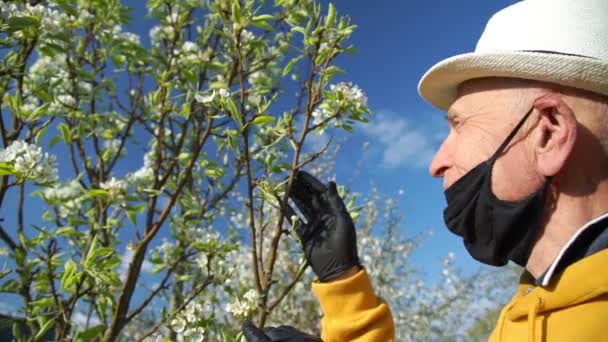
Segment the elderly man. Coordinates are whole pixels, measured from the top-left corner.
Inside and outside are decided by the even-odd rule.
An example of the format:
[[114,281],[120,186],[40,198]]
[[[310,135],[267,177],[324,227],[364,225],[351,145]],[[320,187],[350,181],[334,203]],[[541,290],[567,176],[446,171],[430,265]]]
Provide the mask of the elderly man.
[[[518,291],[502,311],[490,341],[608,341],[605,325],[608,317],[608,224],[608,0],[525,0],[500,11],[491,18],[474,52],[449,58],[433,66],[423,77],[419,86],[420,94],[432,104],[447,111],[450,133],[437,152],[430,166],[431,175],[443,178],[447,204],[443,217],[449,230],[462,237],[466,248],[475,259],[487,264],[500,266],[512,261],[526,268]],[[327,191],[317,185],[310,187],[314,203],[297,202],[309,217],[329,215],[327,219],[313,220],[300,232],[306,254],[320,281],[312,285],[325,313],[322,324],[323,341],[384,341],[393,339],[393,325],[388,307],[376,299],[365,272],[350,255],[357,250],[351,243],[355,228],[345,215],[332,183]],[[288,327],[258,329],[249,323],[244,329],[250,341],[308,341],[316,339]],[[323,278],[328,268],[332,277]]]

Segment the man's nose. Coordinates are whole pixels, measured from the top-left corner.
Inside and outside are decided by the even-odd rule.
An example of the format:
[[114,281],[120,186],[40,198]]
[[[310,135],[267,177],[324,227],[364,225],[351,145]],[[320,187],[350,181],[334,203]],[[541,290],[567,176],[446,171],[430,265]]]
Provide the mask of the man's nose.
[[435,154],[429,166],[429,172],[431,176],[436,177],[443,177],[445,172],[448,168],[452,166],[451,156],[449,144],[449,135],[443,142]]

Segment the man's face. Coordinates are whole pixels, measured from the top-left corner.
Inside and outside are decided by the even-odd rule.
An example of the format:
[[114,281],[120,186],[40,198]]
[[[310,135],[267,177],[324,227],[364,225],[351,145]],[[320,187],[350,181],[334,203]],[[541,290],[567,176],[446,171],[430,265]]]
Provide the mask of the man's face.
[[[522,92],[511,86],[508,81],[500,79],[484,79],[466,82],[460,86],[457,99],[448,110],[447,117],[450,127],[450,132],[435,155],[429,167],[431,175],[444,178],[444,189],[448,188],[469,171],[492,156],[501,143],[506,139],[509,133],[532,105],[532,101],[520,98]],[[498,198],[505,200],[517,200],[523,198],[539,188],[543,180],[535,170],[534,156],[523,135],[517,135],[494,165],[492,180],[492,190]],[[531,116],[527,121],[533,121],[537,117]]]

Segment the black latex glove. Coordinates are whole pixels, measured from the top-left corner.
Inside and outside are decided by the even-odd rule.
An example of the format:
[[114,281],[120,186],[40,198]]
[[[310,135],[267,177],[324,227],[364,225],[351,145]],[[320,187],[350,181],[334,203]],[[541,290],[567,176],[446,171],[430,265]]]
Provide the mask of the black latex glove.
[[243,325],[242,329],[245,337],[248,342],[273,342],[277,341],[288,342],[322,342],[322,340],[315,336],[303,333],[292,327],[287,326],[273,327],[266,327],[261,329],[256,326],[250,321],[246,321]]
[[[356,233],[353,221],[337,191],[336,184],[332,181],[327,188],[321,182],[311,175],[303,171],[298,171],[293,187],[291,199],[304,216],[306,220],[300,220],[296,227],[296,231],[302,243],[307,260],[320,281],[326,281],[334,279],[353,267],[360,265],[357,251],[356,238]],[[288,218],[297,213],[289,206],[287,212]]]

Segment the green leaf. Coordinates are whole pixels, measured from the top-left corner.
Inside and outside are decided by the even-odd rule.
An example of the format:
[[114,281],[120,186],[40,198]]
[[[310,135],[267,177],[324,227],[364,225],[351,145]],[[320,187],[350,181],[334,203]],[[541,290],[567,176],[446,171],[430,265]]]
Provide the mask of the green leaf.
[[54,4],[55,3],[58,5],[68,14],[75,17],[78,17],[78,14],[76,10],[70,5],[71,1],[65,0],[54,0]]
[[222,81],[214,81],[209,84],[209,88],[213,90],[220,89],[227,89],[228,87],[226,82]]
[[87,190],[87,194],[92,197],[107,197],[109,196],[109,192],[105,190],[101,189],[89,189],[91,190]]
[[39,331],[36,335],[34,339],[34,340],[38,340],[42,338],[53,326],[55,322],[55,318],[51,318],[42,325]]
[[300,26],[295,26],[291,28],[291,31],[298,32],[305,36],[306,38],[307,33],[305,29],[306,28],[304,28]]
[[224,175],[224,170],[220,168],[206,168],[204,172],[206,176],[213,178],[217,178],[216,179]]
[[274,122],[275,120],[276,119],[272,116],[268,115],[263,115],[256,117],[253,121],[253,123],[256,125],[263,125]]
[[39,48],[39,50],[42,54],[50,57],[54,57],[58,54],[60,53],[64,53],[66,49],[62,46],[54,43],[46,42],[44,45]]
[[22,333],[20,326],[20,324],[16,321],[15,321],[12,326],[12,333],[15,341],[21,341],[23,336]]
[[161,190],[150,188],[146,188],[142,189],[143,192],[148,194],[152,196],[157,196],[161,194],[162,192]]
[[71,131],[69,127],[65,123],[61,123],[58,127],[60,131],[62,134],[63,140],[68,144],[72,143],[71,142]]
[[35,138],[35,142],[36,144],[40,144],[41,139],[43,138],[49,126],[44,126],[37,132]]
[[234,23],[240,23],[241,21],[241,16],[240,5],[238,0],[233,0],[232,3],[232,19]]
[[127,209],[126,212],[128,218],[131,223],[135,226],[137,223],[137,213],[135,209]]
[[191,280],[194,276],[191,274],[185,274],[187,275],[182,275],[177,278],[177,281],[181,282],[185,282]]
[[14,16],[9,18],[7,22],[9,26],[9,30],[12,31],[16,31],[24,29],[33,26],[38,26],[40,22],[38,18],[31,16]]
[[18,173],[17,172],[14,167],[14,166],[8,163],[4,162],[0,162],[0,176],[14,175]]
[[345,74],[346,72],[342,69],[336,66],[329,66],[323,71],[327,74],[328,74],[332,75],[337,73],[340,74]]
[[33,301],[32,301],[28,304],[35,306],[43,308],[45,308],[53,306],[54,304],[52,297],[46,297]]
[[49,148],[53,148],[58,142],[62,140],[62,137],[58,135],[56,136],[54,136],[49,143]]
[[113,139],[114,135],[112,131],[109,129],[107,129],[102,132],[101,137],[105,139]]
[[240,128],[242,124],[242,119],[239,111],[235,103],[231,98],[226,98],[228,99],[225,99],[227,107],[233,118],[238,125]]
[[264,15],[259,15],[252,18],[252,21],[263,21],[272,20],[276,18],[272,15],[268,14],[262,14]]
[[87,264],[94,255],[95,252],[97,248],[98,240],[98,235],[95,235],[92,240],[87,254],[85,258],[84,263]]
[[302,58],[302,56],[298,56],[300,57],[293,58],[285,67],[282,72],[282,76],[285,76],[290,73],[293,68],[298,61]]
[[318,54],[314,61],[316,65],[320,65],[328,56],[330,52],[330,50],[331,49],[327,48],[323,50]]
[[78,337],[81,338],[85,341],[89,341],[100,335],[105,329],[105,325],[97,325],[81,332]]
[[269,31],[273,32],[274,31],[274,27],[265,21],[254,21],[250,24],[255,27],[256,27]]
[[327,29],[332,28],[335,22],[336,16],[336,11],[335,6],[331,3],[329,3],[329,7],[327,16],[325,19],[325,26]]
[[64,273],[61,280],[61,286],[62,290],[65,290],[72,286],[76,281],[77,269],[77,265],[72,259],[68,259],[65,264],[64,267]]
[[0,286],[0,292],[9,293],[17,293],[18,290],[20,285],[17,281],[13,279],[9,279],[4,283]]
[[159,264],[161,265],[156,265],[150,272],[152,275],[156,274],[160,272],[167,267],[166,266],[165,264]]

